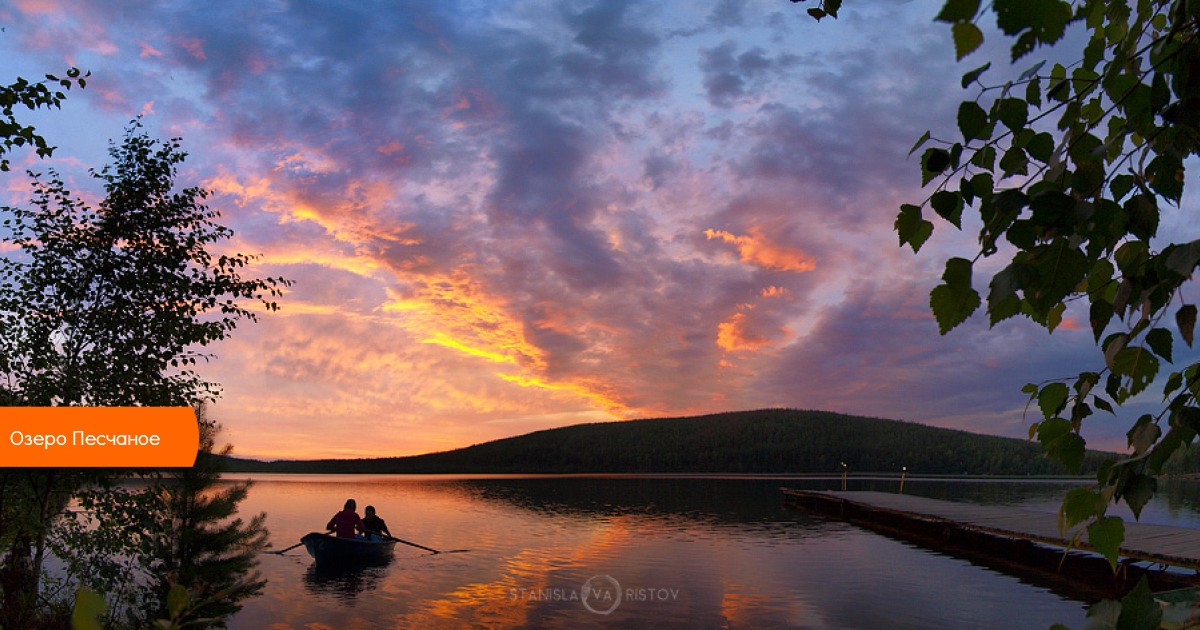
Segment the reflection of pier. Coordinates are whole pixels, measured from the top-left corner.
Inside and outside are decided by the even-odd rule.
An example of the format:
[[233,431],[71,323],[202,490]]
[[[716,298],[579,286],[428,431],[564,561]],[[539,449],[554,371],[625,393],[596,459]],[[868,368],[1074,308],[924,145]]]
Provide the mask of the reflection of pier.
[[[807,491],[782,488],[787,503],[828,515],[938,551],[957,555],[1001,571],[1022,575],[1053,584],[1052,590],[1072,592],[1086,599],[1121,593],[1128,580],[1147,575],[1155,589],[1194,585],[1196,577],[1185,573],[1153,570],[1133,563],[1139,561],[1200,571],[1200,529],[1125,522],[1125,541],[1120,550],[1123,559],[1118,576],[1114,576],[1105,558],[1093,553],[1063,553],[1071,544],[1058,530],[1058,515],[1002,506],[990,506],[939,500],[909,495],[856,491]],[[1085,540],[1080,540],[1072,548],[1091,551]]]

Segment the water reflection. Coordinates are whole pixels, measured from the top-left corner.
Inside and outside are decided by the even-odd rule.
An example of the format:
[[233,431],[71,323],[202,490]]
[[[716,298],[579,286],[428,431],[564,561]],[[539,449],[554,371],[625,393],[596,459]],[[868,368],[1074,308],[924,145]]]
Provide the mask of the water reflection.
[[540,516],[579,519],[590,521],[628,518],[646,527],[686,527],[706,529],[736,529],[741,536],[777,536],[786,531],[786,537],[793,538],[814,535],[845,528],[838,524],[806,514],[783,511],[779,480],[747,479],[645,478],[617,477],[566,477],[523,479],[519,483],[506,479],[485,479],[465,481],[461,484],[475,500],[528,511]]
[[304,575],[305,588],[313,593],[333,595],[338,601],[351,602],[361,594],[378,588],[381,580],[386,576],[388,568],[393,562],[392,557],[371,562],[352,565],[326,564],[312,563]]
[[[435,555],[399,545],[391,565],[346,572],[325,572],[305,556],[267,556],[260,567],[270,581],[263,597],[251,602],[230,624],[235,628],[517,627],[536,628],[616,627],[750,627],[845,628],[868,627],[1047,627],[1056,621],[1079,626],[1084,606],[1012,578],[835,521],[785,507],[777,479],[721,479],[598,477],[550,478],[292,477],[264,479],[254,486],[246,509],[265,512],[279,548],[328,520],[329,510],[350,497],[376,505],[396,535],[436,549],[471,548],[471,553]],[[628,596],[607,616],[592,612],[580,601],[582,587],[597,576],[611,576]],[[1059,490],[1034,488],[1021,500],[1048,501]],[[840,481],[805,480],[786,484],[830,489]]]

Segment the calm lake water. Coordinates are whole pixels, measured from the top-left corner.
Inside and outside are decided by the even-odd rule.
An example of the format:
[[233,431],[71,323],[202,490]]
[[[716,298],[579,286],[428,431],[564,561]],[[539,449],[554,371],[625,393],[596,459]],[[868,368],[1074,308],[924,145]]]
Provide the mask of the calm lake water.
[[[376,506],[395,536],[436,549],[470,551],[436,555],[400,544],[390,565],[347,571],[319,570],[301,546],[283,555],[262,555],[260,570],[269,581],[263,595],[246,603],[229,627],[249,629],[670,627],[691,628],[1046,628],[1057,622],[1082,628],[1086,604],[1052,592],[1049,588],[843,523],[784,506],[779,486],[836,490],[841,479],[594,477],[528,477],[259,475],[244,505],[243,514],[266,512],[275,548],[282,549],[323,526],[348,498]],[[1053,512],[1072,483],[907,480],[905,493],[974,502],[1012,505]],[[1200,483],[1174,483],[1144,512],[1142,521],[1200,526]],[[850,480],[850,489],[896,490],[896,480]]]

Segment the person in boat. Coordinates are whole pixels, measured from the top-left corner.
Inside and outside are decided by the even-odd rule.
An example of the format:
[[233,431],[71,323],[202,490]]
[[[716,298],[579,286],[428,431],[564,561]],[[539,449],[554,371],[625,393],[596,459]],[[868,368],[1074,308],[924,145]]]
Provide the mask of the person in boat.
[[368,537],[374,536],[391,538],[393,537],[390,533],[384,520],[376,515],[375,507],[370,505],[365,507],[365,515],[363,519],[364,525],[366,529]]
[[359,517],[356,511],[356,501],[353,499],[348,499],[344,505],[343,510],[335,514],[331,520],[327,525],[326,529],[334,531],[336,536],[340,538],[355,538],[357,532],[366,533],[366,529],[363,519]]

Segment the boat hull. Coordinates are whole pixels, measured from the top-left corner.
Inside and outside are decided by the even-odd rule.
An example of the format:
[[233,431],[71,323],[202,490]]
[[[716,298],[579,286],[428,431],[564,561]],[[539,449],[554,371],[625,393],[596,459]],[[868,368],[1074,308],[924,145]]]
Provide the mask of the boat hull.
[[342,564],[355,565],[385,563],[392,559],[394,551],[395,541],[372,541],[361,539],[340,538],[327,534],[312,532],[300,538],[308,552],[318,564]]

